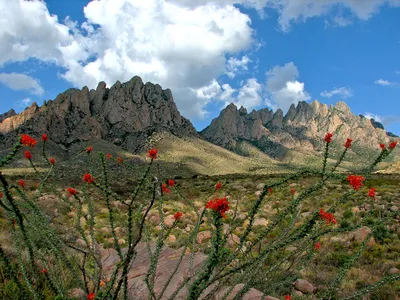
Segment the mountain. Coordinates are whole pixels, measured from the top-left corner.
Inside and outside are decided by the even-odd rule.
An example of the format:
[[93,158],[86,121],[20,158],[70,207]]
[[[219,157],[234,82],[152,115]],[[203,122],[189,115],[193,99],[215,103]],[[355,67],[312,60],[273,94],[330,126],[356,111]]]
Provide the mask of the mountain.
[[142,149],[148,137],[155,132],[167,131],[179,136],[186,135],[196,136],[197,133],[191,122],[180,115],[169,89],[163,90],[160,85],[149,83],[144,84],[139,76],[135,76],[129,81],[123,84],[118,81],[108,89],[104,82],[100,82],[95,90],[90,90],[85,86],[82,90],[70,89],[58,95],[55,100],[46,101],[41,108],[35,103],[18,115],[13,110],[0,116],[0,140],[4,143],[15,141],[15,135],[20,132],[29,133],[39,136],[43,133],[47,133],[51,138],[52,142],[67,148],[76,143],[93,139],[102,139],[135,152]]
[[390,139],[389,135],[384,129],[382,124],[361,116],[355,116],[345,102],[339,102],[335,105],[330,107],[315,100],[309,105],[306,101],[299,102],[297,106],[291,105],[285,116],[280,108],[275,112],[266,108],[248,113],[246,109],[242,107],[238,109],[233,103],[221,111],[220,115],[212,121],[210,125],[200,133],[206,140],[236,152],[240,153],[240,148],[243,142],[252,144],[268,155],[276,159],[283,160],[294,151],[300,151],[310,155],[321,152],[324,147],[323,138],[327,132],[333,132],[335,141],[332,145],[333,154],[336,151],[341,151],[347,138],[353,138],[353,145],[349,154],[353,156],[368,155],[368,151],[379,150],[379,143],[388,143]]
[[[55,100],[48,100],[40,107],[35,103],[17,115],[13,109],[0,115],[0,156],[7,154],[20,133],[28,133],[39,139],[42,133],[47,133],[49,137],[48,150],[57,160],[69,164],[75,163],[78,174],[86,160],[80,154],[87,145],[93,145],[94,149],[140,163],[142,159],[135,154],[142,154],[151,147],[157,147],[160,151],[160,158],[168,172],[178,172],[178,168],[183,168],[185,174],[196,173],[212,175],[231,173],[273,173],[286,172],[302,166],[320,166],[324,144],[323,138],[327,132],[334,132],[334,142],[331,147],[332,152],[329,159],[335,159],[342,150],[347,136],[355,140],[349,152],[349,157],[364,163],[372,159],[379,150],[378,143],[389,143],[389,135],[380,123],[361,116],[355,116],[343,101],[329,107],[316,101],[310,104],[303,102],[291,106],[286,115],[279,109],[274,112],[267,108],[248,113],[244,107],[238,108],[233,104],[228,105],[202,132],[198,133],[189,120],[181,116],[173,99],[172,92],[168,89],[163,90],[160,85],[148,82],[144,84],[140,77],[136,76],[126,83],[117,82],[108,89],[104,82],[100,82],[95,90],[90,90],[86,87],[80,89],[70,89],[58,95]],[[29,166],[27,161],[23,159],[16,166]],[[351,163],[345,162],[341,165],[348,169]]]

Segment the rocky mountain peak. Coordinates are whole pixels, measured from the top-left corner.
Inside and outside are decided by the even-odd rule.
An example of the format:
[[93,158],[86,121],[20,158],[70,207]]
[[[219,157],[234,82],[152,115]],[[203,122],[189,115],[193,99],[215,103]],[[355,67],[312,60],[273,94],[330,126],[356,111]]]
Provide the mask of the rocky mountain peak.
[[50,100],[45,102],[43,106],[39,108],[35,102],[19,115],[11,114],[0,123],[0,136],[14,135],[19,131],[24,131],[28,130],[39,135],[44,132],[48,133],[52,141],[67,147],[74,143],[95,138],[108,140],[116,144],[132,150],[138,150],[151,134],[158,131],[167,131],[177,135],[197,135],[196,131],[190,121],[180,115],[169,89],[163,90],[160,85],[147,82],[145,85],[140,77],[136,76],[124,84],[118,81],[108,89],[105,82],[100,82],[94,90],[89,90],[86,86],[81,89],[69,89],[58,95],[54,101]]
[[234,104],[230,104],[221,112],[220,116],[214,119],[209,127],[200,132],[207,140],[230,149],[234,149],[234,145],[241,141],[246,140],[258,146],[261,150],[274,157],[282,157],[283,153],[288,149],[300,148],[312,151],[321,147],[321,140],[328,131],[334,133],[336,142],[340,145],[349,137],[353,139],[355,147],[375,149],[379,143],[387,143],[389,139],[387,134],[383,127],[362,117],[353,115],[345,102],[341,101],[330,107],[315,100],[310,104],[302,100],[296,105],[292,104],[286,114],[280,109],[274,112],[266,108],[251,112],[249,115],[243,107],[238,110]]

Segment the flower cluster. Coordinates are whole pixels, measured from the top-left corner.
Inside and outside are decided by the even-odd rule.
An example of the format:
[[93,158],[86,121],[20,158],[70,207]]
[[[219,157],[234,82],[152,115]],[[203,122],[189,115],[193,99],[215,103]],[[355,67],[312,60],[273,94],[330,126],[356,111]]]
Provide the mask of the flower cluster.
[[49,159],[50,164],[54,165],[55,163],[55,158],[52,157],[50,158]]
[[353,175],[349,175],[347,178],[348,182],[349,180],[350,185],[352,185],[355,191],[356,189],[356,192],[359,188],[363,186],[363,182],[365,179],[365,177],[361,176]]
[[388,147],[390,149],[394,149],[396,147],[397,143],[397,141],[394,141],[390,143]]
[[91,153],[92,149],[93,151],[93,147],[92,146],[88,146],[85,151],[87,152],[85,153],[89,153],[87,154]]
[[215,189],[216,189],[218,190],[222,188],[222,184],[223,183],[219,182],[215,185]]
[[294,188],[291,188],[290,193],[292,195],[294,195],[296,191],[295,190]]
[[326,222],[326,224],[327,224],[331,223],[336,224],[337,222],[334,216],[332,215],[334,214],[328,213],[321,208],[320,211],[320,216],[322,220],[323,218]]
[[32,157],[32,155],[31,154],[27,149],[24,153],[25,159],[26,157],[29,161]]
[[20,180],[19,179],[18,184],[21,188],[24,188],[25,187],[25,183],[24,180]]
[[329,143],[333,140],[332,139],[333,134],[331,133],[327,133],[324,139],[327,143]]
[[384,145],[386,144],[381,143],[380,146],[381,149],[384,150],[386,146]]
[[375,199],[376,195],[376,188],[372,187],[372,189],[371,187],[368,193],[368,196]]
[[90,173],[86,173],[85,175],[84,173],[83,181],[90,184],[90,183],[94,183],[94,179],[92,175]]
[[48,137],[47,134],[44,133],[44,135],[43,133],[41,138],[43,142],[44,142],[48,141]]
[[226,198],[227,197],[222,198],[216,198],[214,201],[210,200],[205,207],[213,210],[218,213],[224,218],[226,218],[225,212],[228,210],[229,210],[229,203]]
[[166,194],[170,193],[170,191],[167,187],[167,184],[163,183],[162,185],[162,189],[163,193],[168,193]]
[[320,242],[317,242],[314,247],[314,250],[317,251],[321,246]]
[[26,134],[22,134],[20,138],[20,142],[22,145],[29,146],[33,148],[34,146],[37,142],[35,139],[30,136]]
[[169,187],[170,185],[172,188],[175,184],[175,181],[172,179],[168,179],[167,183]]
[[148,151],[148,157],[150,157],[152,159],[157,159],[157,156],[158,150],[154,148],[153,148],[149,150]]
[[345,148],[350,148],[351,147],[352,139],[348,138],[347,139],[347,140],[345,144],[344,145]]
[[67,190],[69,196],[76,195],[77,193],[78,192],[74,189],[70,187],[68,187]]
[[106,154],[107,159],[111,159],[112,157],[112,155],[108,153],[109,154]]
[[122,160],[124,159],[118,156],[117,159],[118,164],[119,163],[123,163],[124,160]]
[[182,214],[181,212],[176,212],[173,217],[174,217],[174,218],[177,222],[180,218],[181,220]]

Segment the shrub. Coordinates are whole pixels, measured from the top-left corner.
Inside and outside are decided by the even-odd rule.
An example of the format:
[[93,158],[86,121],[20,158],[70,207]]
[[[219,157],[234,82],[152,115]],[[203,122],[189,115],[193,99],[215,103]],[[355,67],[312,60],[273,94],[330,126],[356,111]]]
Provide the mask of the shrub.
[[[184,195],[171,177],[151,176],[151,171],[156,161],[158,151],[153,148],[148,151],[149,163],[143,174],[131,188],[129,196],[117,185],[111,186],[108,172],[110,161],[133,171],[135,167],[130,165],[120,158],[115,159],[100,153],[98,165],[93,166],[92,147],[86,148],[87,172],[82,172],[83,185],[80,190],[69,186],[66,197],[48,181],[54,174],[55,161],[49,159],[46,153],[46,139],[42,139],[42,154],[44,162],[48,164],[48,172],[42,176],[37,170],[31,155],[24,155],[39,178],[39,186],[28,194],[24,182],[13,183],[0,172],[2,190],[0,205],[12,238],[12,251],[0,248],[0,266],[5,275],[0,290],[1,296],[15,295],[20,298],[37,299],[67,299],[71,289],[79,289],[86,294],[87,299],[129,299],[128,272],[132,263],[138,258],[136,248],[141,240],[145,240],[150,262],[144,281],[150,299],[161,299],[168,293],[168,297],[174,298],[183,287],[187,286],[189,300],[197,299],[207,290],[210,295],[226,287],[225,298],[229,295],[236,284],[244,283],[233,299],[239,299],[253,287],[260,287],[263,291],[281,295],[290,293],[291,283],[297,279],[315,257],[320,255],[321,242],[326,243],[328,237],[335,234],[342,234],[369,224],[372,230],[350,253],[330,252],[325,258],[324,264],[338,267],[338,273],[317,296],[323,299],[337,297],[340,293],[339,288],[348,272],[364,252],[372,235],[383,241],[387,236],[381,223],[393,219],[394,213],[384,217],[380,222],[374,221],[374,208],[364,214],[360,222],[352,224],[346,220],[353,216],[347,211],[339,227],[334,212],[355,194],[373,205],[374,197],[368,197],[362,187],[375,166],[388,156],[394,148],[383,149],[362,175],[346,175],[335,172],[345,157],[351,142],[347,141],[343,152],[333,167],[327,165],[332,134],[327,134],[321,171],[305,169],[279,180],[267,182],[257,198],[246,204],[248,210],[245,219],[238,219],[238,206],[223,194],[224,184],[216,183],[199,210],[191,198]],[[169,235],[179,229],[183,214],[179,211],[169,216],[164,216],[166,211],[171,211],[171,207],[164,207],[172,193],[182,199],[195,213],[196,219],[192,230],[175,244],[182,246],[181,253],[176,265],[161,288],[154,288],[160,256]],[[70,207],[74,221],[75,230],[70,234],[79,236],[79,242],[71,243],[54,225],[51,218],[36,204],[45,189],[57,195],[58,199]],[[325,187],[330,180],[338,180],[352,186],[343,195],[326,189],[332,196],[313,204],[312,213],[303,219],[299,219],[304,201]],[[202,227],[211,231],[211,241],[203,245],[207,258],[197,271],[192,273],[198,235]],[[375,290],[383,285],[400,279],[400,274],[386,275],[376,282],[366,286],[360,285],[360,290],[345,299],[356,299]],[[11,153],[0,162],[0,167],[4,167],[14,159],[24,146],[34,147],[37,141],[24,133],[19,139]],[[116,251],[118,259],[109,274],[103,268],[101,261],[102,242]],[[277,205],[276,212],[269,214],[269,224],[256,227],[257,216],[266,216],[262,210],[264,204],[272,205],[274,192],[278,194],[283,205]],[[187,251],[191,252],[189,269],[177,286],[167,290]],[[310,176],[317,180],[308,187],[292,189],[288,198],[286,187],[292,182]],[[147,222],[150,211],[158,211],[159,227],[154,229],[155,243],[151,243],[151,231]],[[244,228],[234,244],[228,242],[229,235],[239,226]],[[98,221],[110,228],[108,233],[99,232]],[[374,246],[372,254],[383,255],[383,247]],[[97,213],[100,201],[108,212]],[[202,196],[201,192],[191,190],[192,195]],[[148,201],[139,201],[139,195]],[[226,184],[233,182],[227,179]]]

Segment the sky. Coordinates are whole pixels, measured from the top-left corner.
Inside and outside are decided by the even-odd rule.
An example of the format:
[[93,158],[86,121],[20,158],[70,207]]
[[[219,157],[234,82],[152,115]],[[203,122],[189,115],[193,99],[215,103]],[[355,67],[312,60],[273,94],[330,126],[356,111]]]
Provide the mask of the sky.
[[328,105],[344,100],[355,115],[362,114],[383,123],[387,130],[400,136],[400,0],[123,0],[0,0],[0,113],[13,109],[19,113],[34,102],[41,106],[44,100],[54,99],[58,94],[72,87],[81,89],[84,85],[94,90],[100,81],[105,81],[109,88],[117,81],[125,82],[137,75],[145,82],[159,83],[163,89],[170,88],[178,108],[182,115],[190,119],[198,131],[204,129],[229,102],[244,107],[249,111],[266,107],[286,111],[292,103],[317,100]]

